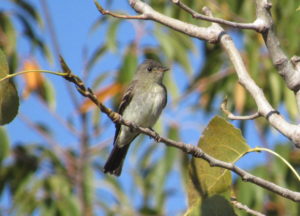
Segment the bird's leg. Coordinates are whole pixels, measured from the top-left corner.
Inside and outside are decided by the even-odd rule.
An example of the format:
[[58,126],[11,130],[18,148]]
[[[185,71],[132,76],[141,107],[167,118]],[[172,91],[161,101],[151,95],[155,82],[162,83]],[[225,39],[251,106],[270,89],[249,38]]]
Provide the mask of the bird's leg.
[[[155,135],[153,138],[156,142],[160,142],[161,138],[160,136],[154,129],[150,128],[149,129],[156,134]],[[152,138],[151,136],[150,138]]]
[[130,132],[135,132],[139,126],[135,123],[133,121],[131,124],[132,127],[130,127]]

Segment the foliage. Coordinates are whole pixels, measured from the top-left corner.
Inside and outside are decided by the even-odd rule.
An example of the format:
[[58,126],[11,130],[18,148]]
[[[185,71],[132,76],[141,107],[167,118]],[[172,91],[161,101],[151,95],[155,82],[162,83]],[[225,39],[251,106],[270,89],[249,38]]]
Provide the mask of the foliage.
[[[0,83],[0,125],[3,125],[8,123],[13,120],[16,115],[17,115],[19,104],[19,100],[16,88],[14,84],[9,80],[5,80]],[[8,63],[7,62],[6,57],[0,49],[0,79],[6,77],[9,73]]]

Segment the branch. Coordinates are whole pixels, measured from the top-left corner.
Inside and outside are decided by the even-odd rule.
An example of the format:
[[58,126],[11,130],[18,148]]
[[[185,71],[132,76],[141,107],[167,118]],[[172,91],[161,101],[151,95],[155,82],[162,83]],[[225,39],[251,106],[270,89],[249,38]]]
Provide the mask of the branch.
[[298,60],[295,65],[295,56],[290,60],[281,48],[279,40],[276,35],[274,29],[275,29],[273,21],[270,10],[272,5],[268,0],[256,0],[256,10],[257,18],[263,21],[266,25],[266,30],[261,32],[270,56],[273,63],[277,69],[279,74],[283,77],[288,88],[296,94],[296,98],[298,106],[298,110],[300,110],[300,69],[298,65]]
[[94,2],[99,12],[103,15],[109,15],[117,18],[124,19],[142,19],[144,20],[148,18],[144,15],[130,16],[132,15],[120,14],[114,13],[104,9],[96,0],[94,0]]
[[[257,105],[258,109],[258,113],[266,118],[272,126],[285,136],[290,139],[295,143],[296,147],[300,147],[300,128],[298,125],[294,125],[286,121],[279,113],[279,112],[274,109],[267,100],[262,90],[261,90],[250,76],[247,70],[240,54],[238,50],[235,46],[231,37],[227,34],[222,34],[220,37],[220,42],[225,51],[228,55],[235,69],[240,82],[247,90],[251,95],[255,101]],[[204,8],[205,12],[210,16],[212,16],[211,12],[208,8]]]
[[172,140],[167,138],[161,137],[154,130],[147,128],[140,127],[133,123],[128,121],[124,120],[120,114],[114,112],[99,101],[96,96],[90,88],[86,88],[84,84],[80,79],[80,78],[72,74],[70,70],[66,65],[61,57],[61,63],[65,71],[63,71],[69,75],[63,77],[68,81],[74,83],[79,93],[88,98],[92,100],[92,102],[116,124],[121,124],[153,138],[158,141],[170,146],[177,148],[197,158],[201,158],[208,162],[212,166],[224,168],[232,171],[241,177],[245,181],[251,182],[266,189],[275,193],[281,196],[294,201],[300,202],[300,193],[289,190],[261,178],[257,177],[238,167],[233,164],[216,159],[202,151],[202,149],[196,146],[189,144]]
[[[267,100],[262,90],[261,90],[250,76],[247,70],[240,54],[238,50],[235,46],[231,37],[217,24],[213,23],[209,28],[215,29],[214,33],[215,33],[224,50],[228,55],[230,60],[235,68],[239,81],[247,90],[251,95],[255,101],[257,105],[258,109],[258,113],[262,116],[266,118],[270,124],[282,134],[288,138],[294,143],[296,147],[300,147],[300,126],[292,124],[286,121],[271,105]],[[136,11],[140,13],[144,13],[145,11],[142,6],[146,4],[138,0],[129,0],[130,4]],[[258,7],[257,15],[260,13],[259,9],[264,10],[270,10],[270,4],[265,0],[257,0],[257,2],[262,4],[262,7]],[[208,7],[204,7],[203,9],[205,16],[213,17],[211,12]],[[299,99],[298,104],[300,104],[300,94],[299,90],[296,94]],[[191,36],[188,31],[184,33],[184,28],[179,31]],[[294,79],[298,82],[300,81],[300,77],[299,78],[295,77],[296,75],[295,73]],[[277,43],[272,44],[278,49],[278,40]],[[155,17],[158,12],[156,12],[150,15]],[[262,17],[259,16],[259,19],[262,20]],[[296,76],[300,76],[298,72]],[[300,87],[300,83],[299,82],[299,89]],[[162,16],[163,18],[166,16]]]
[[183,22],[179,20],[166,16],[156,11],[151,7],[147,4],[139,0],[128,0],[131,6],[136,12],[141,15],[135,16],[117,14],[104,9],[99,3],[94,0],[95,4],[97,8],[101,14],[108,14],[112,16],[124,19],[135,19],[152,20],[156,22],[160,23],[182,33],[187,34],[192,37],[198,38],[202,40],[206,40],[212,43],[214,43],[218,41],[220,33],[220,29],[214,26],[208,27],[200,27],[196,25],[188,23]]
[[199,19],[212,22],[229,26],[235,28],[243,29],[247,29],[254,30],[258,32],[263,32],[266,28],[263,21],[262,23],[261,20],[258,19],[251,23],[239,23],[225,20],[220,18],[216,18],[204,15],[197,12],[190,8],[182,2],[179,0],[171,0],[173,3],[177,5],[184,10],[192,15],[193,18]]
[[266,215],[259,212],[251,209],[247,206],[235,200],[232,200],[231,202],[236,208],[246,211],[246,212],[255,216],[266,216]]
[[295,143],[296,147],[300,147],[300,126],[292,124],[286,121],[270,104],[267,100],[262,90],[258,87],[254,81],[250,76],[247,71],[243,62],[242,58],[234,44],[230,36],[225,33],[221,38],[220,42],[224,49],[227,53],[237,73],[240,82],[247,90],[251,95],[255,101],[258,108],[259,114],[263,116],[268,120],[270,124],[282,134],[293,141]]
[[227,99],[225,99],[221,105],[221,110],[228,116],[226,117],[232,120],[251,120],[255,119],[262,116],[259,114],[261,113],[257,112],[251,115],[245,116],[237,116],[230,112],[227,108]]

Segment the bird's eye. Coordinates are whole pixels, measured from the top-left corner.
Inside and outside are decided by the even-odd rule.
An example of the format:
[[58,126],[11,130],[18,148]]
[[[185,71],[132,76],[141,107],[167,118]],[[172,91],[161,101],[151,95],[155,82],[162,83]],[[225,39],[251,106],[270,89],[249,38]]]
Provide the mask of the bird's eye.
[[152,70],[152,67],[148,67],[147,70],[149,72],[153,71]]

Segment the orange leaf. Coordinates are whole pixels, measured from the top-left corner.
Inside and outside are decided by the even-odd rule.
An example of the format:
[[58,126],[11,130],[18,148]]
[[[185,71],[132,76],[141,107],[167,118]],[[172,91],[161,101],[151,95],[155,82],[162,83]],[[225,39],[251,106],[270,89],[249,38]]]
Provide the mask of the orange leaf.
[[246,92],[243,86],[241,86],[238,82],[235,86],[234,97],[235,103],[235,107],[238,113],[242,113],[242,111],[243,111],[246,100]]
[[[25,88],[23,93],[23,97],[25,98],[28,97],[31,92],[37,90],[42,87],[44,82],[44,78],[42,74],[37,72],[33,72],[29,73],[25,73],[23,77],[25,82]],[[41,69],[35,60],[27,60],[24,62],[23,69],[24,70],[36,70]]]
[[[97,98],[100,102],[103,102],[108,99],[112,97],[121,92],[122,88],[122,85],[119,83],[114,83],[96,92],[95,94]],[[90,99],[86,99],[83,103],[80,108],[80,112],[85,112],[89,111],[93,106],[94,108],[94,104]]]

